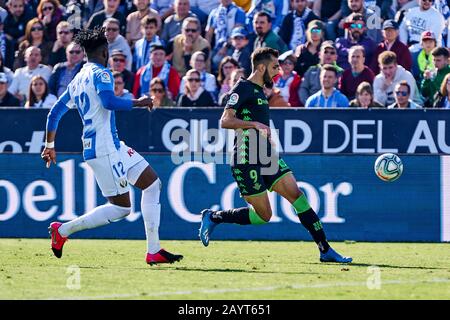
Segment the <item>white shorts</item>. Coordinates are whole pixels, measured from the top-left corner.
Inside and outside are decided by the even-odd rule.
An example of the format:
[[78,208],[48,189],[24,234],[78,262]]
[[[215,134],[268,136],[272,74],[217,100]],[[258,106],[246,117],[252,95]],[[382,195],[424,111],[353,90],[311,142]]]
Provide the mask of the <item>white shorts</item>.
[[[148,166],[148,162],[137,152],[131,148],[127,146],[121,141],[120,148],[118,151],[103,157],[87,160],[86,163],[93,169],[98,184],[104,197],[110,197],[120,195],[129,192],[129,183],[134,184],[141,173]],[[139,170],[133,170],[133,176],[129,178],[129,170],[133,167],[139,168]]]

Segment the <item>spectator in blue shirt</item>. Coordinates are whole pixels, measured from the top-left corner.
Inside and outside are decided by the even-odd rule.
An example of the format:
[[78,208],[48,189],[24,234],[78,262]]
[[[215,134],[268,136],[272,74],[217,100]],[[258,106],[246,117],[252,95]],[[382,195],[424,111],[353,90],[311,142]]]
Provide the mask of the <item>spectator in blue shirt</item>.
[[349,101],[345,95],[344,95],[338,90],[335,87],[338,76],[337,71],[335,67],[331,65],[324,65],[321,70],[320,76],[321,90],[308,98],[306,102],[305,107],[309,108],[313,107],[332,108],[336,107],[339,108],[345,108],[349,106]]

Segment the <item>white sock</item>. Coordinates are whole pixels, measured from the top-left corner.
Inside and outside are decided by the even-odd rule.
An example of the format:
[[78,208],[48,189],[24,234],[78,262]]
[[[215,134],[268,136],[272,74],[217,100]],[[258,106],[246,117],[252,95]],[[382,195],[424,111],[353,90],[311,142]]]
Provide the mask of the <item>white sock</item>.
[[91,211],[73,220],[66,223],[62,224],[58,231],[62,235],[60,236],[66,237],[76,232],[87,229],[90,229],[105,225],[123,218],[127,216],[130,212],[132,208],[126,207],[122,207],[109,203],[104,205],[96,207]]
[[141,205],[141,209],[144,222],[147,240],[147,252],[151,254],[157,253],[161,249],[160,245],[159,236],[159,230],[160,218],[161,206],[159,202],[161,186],[161,182],[159,178],[155,182],[146,189],[142,191]]

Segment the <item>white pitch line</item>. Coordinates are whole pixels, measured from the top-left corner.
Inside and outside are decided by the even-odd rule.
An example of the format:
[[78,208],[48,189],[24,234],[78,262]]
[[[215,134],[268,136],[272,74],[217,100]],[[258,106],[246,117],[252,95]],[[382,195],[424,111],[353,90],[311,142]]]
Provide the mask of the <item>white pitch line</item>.
[[[274,291],[282,289],[292,289],[296,290],[307,289],[343,287],[367,286],[367,282],[340,282],[338,283],[329,283],[307,284],[296,284],[284,286],[254,287],[256,288],[239,288],[217,289],[206,289],[182,291],[164,292],[157,292],[126,294],[107,295],[99,296],[73,297],[67,297],[49,298],[45,300],[86,300],[109,299],[134,298],[135,297],[152,297],[185,295],[189,295],[201,293],[212,294],[240,292],[265,291]],[[426,283],[450,283],[450,279],[432,279],[428,280],[382,280],[381,285],[387,285],[413,284]]]

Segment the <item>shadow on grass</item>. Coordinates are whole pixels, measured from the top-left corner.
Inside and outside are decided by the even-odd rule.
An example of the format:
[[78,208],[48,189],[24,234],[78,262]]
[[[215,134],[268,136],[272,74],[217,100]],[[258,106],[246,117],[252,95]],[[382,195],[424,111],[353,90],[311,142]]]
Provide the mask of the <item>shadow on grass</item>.
[[402,266],[394,265],[382,264],[378,264],[375,262],[371,264],[361,263],[352,263],[348,264],[330,263],[305,263],[303,264],[322,265],[336,265],[341,266],[345,265],[351,267],[373,267],[375,266],[381,268],[403,269],[408,269],[429,270],[447,270],[450,268],[440,267],[436,267],[414,266]]

